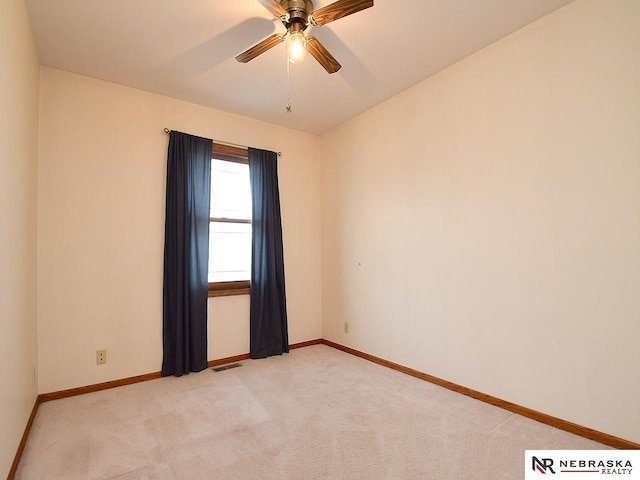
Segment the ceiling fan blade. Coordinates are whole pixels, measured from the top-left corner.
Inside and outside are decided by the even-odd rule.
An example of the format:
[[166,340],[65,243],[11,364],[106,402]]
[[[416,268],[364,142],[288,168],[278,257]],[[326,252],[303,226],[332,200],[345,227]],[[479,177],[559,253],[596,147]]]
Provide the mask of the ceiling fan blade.
[[307,42],[307,48],[309,52],[325,69],[330,74],[340,71],[341,65],[317,39],[313,37],[308,37]]
[[284,40],[284,35],[277,34],[273,34],[244,52],[236,56],[236,60],[242,63],[246,63],[277,45]]
[[318,26],[324,25],[338,19],[352,14],[368,8],[374,6],[374,0],[338,0],[338,1],[314,11],[312,15],[313,22]]
[[287,12],[277,0],[258,0],[264,7],[276,17],[279,18],[287,15]]

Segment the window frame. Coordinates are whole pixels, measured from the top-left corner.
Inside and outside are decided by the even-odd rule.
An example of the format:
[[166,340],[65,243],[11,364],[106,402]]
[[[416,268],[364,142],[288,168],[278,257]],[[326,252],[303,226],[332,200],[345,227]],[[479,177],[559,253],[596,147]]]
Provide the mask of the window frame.
[[[250,294],[250,280],[243,280],[239,281],[234,281],[212,282],[208,282],[208,297],[218,297]],[[222,144],[214,142],[212,152],[212,160],[214,159],[233,162],[237,163],[248,164],[248,149],[240,147]],[[214,217],[210,217],[210,223],[214,221],[218,221],[234,223],[251,223],[251,220],[241,220],[219,219]]]

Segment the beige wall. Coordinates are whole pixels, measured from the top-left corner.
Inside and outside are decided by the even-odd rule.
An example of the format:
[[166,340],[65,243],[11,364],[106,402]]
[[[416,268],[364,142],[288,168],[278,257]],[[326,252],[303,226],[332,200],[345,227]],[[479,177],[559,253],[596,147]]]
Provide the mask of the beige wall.
[[[162,269],[167,135],[162,131],[165,127],[219,140],[284,152],[279,161],[290,339],[292,343],[321,337],[320,282],[320,169],[317,137],[136,90],[48,68],[42,68],[39,174],[39,388],[42,393],[158,371],[162,360]],[[209,300],[209,359],[248,353],[248,296]],[[107,348],[107,365],[95,365],[95,350]]]
[[[579,0],[475,54],[321,137],[323,242],[323,337],[546,413],[637,442],[640,438],[640,295],[640,22],[640,3],[635,0]],[[343,333],[343,322],[350,322],[349,334]]]
[[9,0],[2,3],[0,18],[0,320],[0,361],[3,385],[0,389],[0,477],[4,478],[9,470],[37,395],[36,279],[37,271],[36,261],[38,97],[39,67],[25,6],[22,0]]

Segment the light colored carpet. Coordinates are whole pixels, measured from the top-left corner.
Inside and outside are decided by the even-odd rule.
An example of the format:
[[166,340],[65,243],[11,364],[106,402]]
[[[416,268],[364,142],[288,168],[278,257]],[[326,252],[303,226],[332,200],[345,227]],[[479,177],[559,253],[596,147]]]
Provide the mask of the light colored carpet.
[[603,449],[607,447],[536,422],[322,345],[293,350],[289,355],[255,361],[245,360],[242,367],[217,373],[208,370],[179,378],[171,377],[40,404],[16,477],[21,480],[88,479],[239,479],[455,479],[512,480],[524,477],[524,449]]

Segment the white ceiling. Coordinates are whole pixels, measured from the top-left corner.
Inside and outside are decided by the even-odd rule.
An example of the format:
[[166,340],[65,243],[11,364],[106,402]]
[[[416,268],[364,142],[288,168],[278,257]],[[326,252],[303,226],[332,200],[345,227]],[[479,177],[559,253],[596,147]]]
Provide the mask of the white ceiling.
[[[285,44],[279,45],[247,64],[237,63],[233,57],[275,32],[284,33],[285,29],[257,0],[26,0],[30,15],[40,61],[44,65],[148,91],[299,130],[320,134],[363,112],[474,52],[566,4],[572,0],[376,0],[373,7],[311,31],[344,67],[331,76],[310,56],[301,64],[291,66],[291,92],[293,113],[286,113],[287,83]],[[316,0],[315,9],[330,4],[333,0]]]

